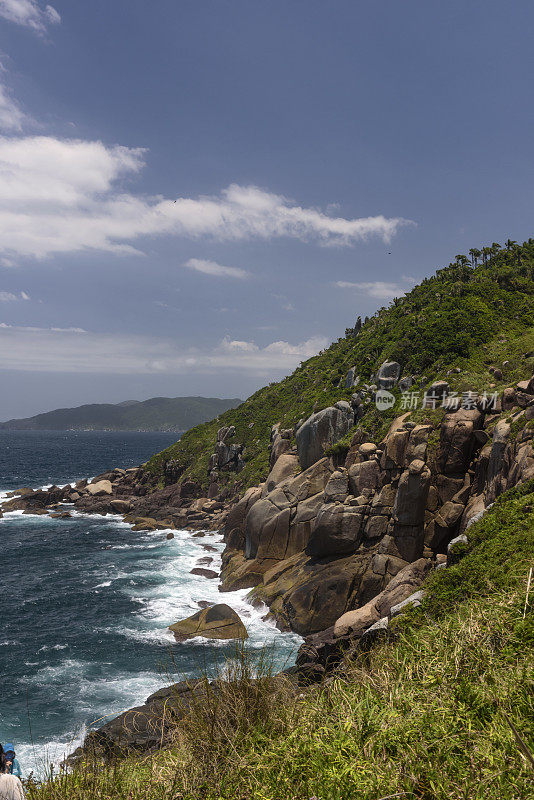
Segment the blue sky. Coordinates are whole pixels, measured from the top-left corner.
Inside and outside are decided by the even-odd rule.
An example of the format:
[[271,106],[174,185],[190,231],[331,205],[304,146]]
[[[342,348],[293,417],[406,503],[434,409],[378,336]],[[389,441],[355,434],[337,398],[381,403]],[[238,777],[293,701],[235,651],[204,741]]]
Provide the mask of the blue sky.
[[357,316],[369,314],[470,247],[533,236],[533,4],[529,2],[399,0],[90,0],[0,0],[0,380],[0,420],[84,402],[116,402],[159,395],[201,394],[244,397],[337,338]]

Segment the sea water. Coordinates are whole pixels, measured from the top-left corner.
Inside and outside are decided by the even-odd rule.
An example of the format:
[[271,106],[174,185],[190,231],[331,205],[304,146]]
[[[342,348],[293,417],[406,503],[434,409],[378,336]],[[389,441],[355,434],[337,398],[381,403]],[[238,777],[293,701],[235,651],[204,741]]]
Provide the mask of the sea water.
[[[254,609],[246,600],[247,590],[219,594],[217,580],[189,574],[202,558],[213,558],[212,563],[200,565],[218,571],[224,545],[218,532],[198,537],[187,531],[174,531],[174,539],[166,540],[167,531],[135,532],[117,516],[84,515],[74,512],[71,519],[56,519],[13,512],[0,519],[0,742],[13,741],[25,774],[43,774],[48,764],[57,763],[80,743],[87,731],[146,699],[157,688],[205,671],[215,672],[233,652],[233,644],[200,638],[177,644],[166,626],[199,610],[199,601],[225,602],[237,611],[248,629],[251,652],[268,653],[276,669],[292,664],[301,640],[295,635],[283,634],[263,619],[267,609]],[[175,433],[23,432],[0,431],[0,494],[24,486],[60,485],[113,468],[135,466],[176,440]]]

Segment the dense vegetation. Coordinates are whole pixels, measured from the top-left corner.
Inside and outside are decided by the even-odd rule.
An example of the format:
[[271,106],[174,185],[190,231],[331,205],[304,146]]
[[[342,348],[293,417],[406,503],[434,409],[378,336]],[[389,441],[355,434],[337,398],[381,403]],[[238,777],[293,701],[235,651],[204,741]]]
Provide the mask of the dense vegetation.
[[239,399],[227,399],[196,397],[186,397],[170,398],[157,397],[144,401],[129,401],[117,404],[89,404],[74,408],[60,409],[40,414],[30,418],[12,420],[0,424],[0,429],[19,430],[55,430],[174,431],[181,432],[208,420],[240,403]]
[[[388,359],[400,361],[404,374],[417,376],[425,385],[454,367],[461,371],[447,378],[455,388],[485,390],[492,379],[487,366],[506,359],[511,362],[505,378],[509,381],[525,377],[523,357],[531,349],[534,320],[534,238],[520,246],[509,240],[503,248],[498,245],[470,251],[471,261],[460,254],[453,263],[422,282],[404,297],[397,299],[333,344],[327,349],[303,363],[288,378],[263,388],[238,407],[223,414],[217,419],[190,430],[179,442],[150,460],[148,468],[156,481],[162,481],[164,462],[173,459],[184,477],[207,483],[209,455],[213,452],[217,429],[224,425],[235,425],[235,441],[245,445],[245,468],[238,478],[240,487],[252,486],[265,478],[268,468],[268,446],[271,426],[276,423],[288,428],[293,427],[299,419],[340,399],[348,399],[353,391],[343,389],[343,378],[353,365],[362,382],[369,382],[382,362]],[[376,434],[385,418],[372,413],[364,424]],[[228,483],[234,483],[237,477],[231,473],[226,475]],[[497,390],[507,384],[497,383]]]
[[88,764],[79,771],[43,785],[29,784],[29,800],[179,800],[309,800],[373,800],[392,797],[426,800],[526,800],[532,796],[534,732],[534,614],[526,592],[534,545],[534,486],[533,482],[502,495],[485,517],[469,529],[463,556],[455,566],[433,573],[423,606],[396,620],[393,639],[347,661],[344,672],[323,686],[295,692],[289,683],[271,681],[266,674],[253,681],[249,664],[243,657],[228,673],[224,691],[195,706],[187,719],[176,726],[175,746],[152,757],[127,759],[111,766]]

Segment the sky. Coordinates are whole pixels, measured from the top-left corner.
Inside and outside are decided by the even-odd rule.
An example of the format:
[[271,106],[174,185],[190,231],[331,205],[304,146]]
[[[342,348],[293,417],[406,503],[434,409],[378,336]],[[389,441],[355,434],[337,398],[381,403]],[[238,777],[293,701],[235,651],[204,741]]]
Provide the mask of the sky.
[[0,0],[0,420],[91,402],[116,402],[160,396],[201,395],[244,398],[266,383],[277,380],[343,334],[359,315],[369,315],[469,248],[534,236],[533,63],[534,3],[526,0],[279,0],[71,0]]

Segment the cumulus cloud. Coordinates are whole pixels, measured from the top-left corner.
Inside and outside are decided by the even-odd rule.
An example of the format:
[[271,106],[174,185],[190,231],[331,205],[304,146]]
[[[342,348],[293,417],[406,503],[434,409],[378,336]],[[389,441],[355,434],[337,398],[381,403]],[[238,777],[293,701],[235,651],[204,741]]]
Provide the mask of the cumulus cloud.
[[252,341],[242,341],[225,338],[212,350],[187,349],[173,340],[145,336],[95,333],[78,328],[47,328],[12,326],[0,322],[0,369],[62,373],[135,374],[175,374],[197,372],[214,373],[224,370],[262,375],[282,374],[291,371],[302,360],[309,358],[328,344],[325,338],[316,336],[298,344],[278,340],[262,348]]
[[18,294],[6,291],[0,291],[0,302],[6,303],[7,302],[16,302],[21,300],[26,301],[30,300],[30,296],[26,292],[22,291]]
[[361,294],[365,294],[378,299],[389,300],[402,295],[416,282],[412,279],[403,276],[403,280],[407,283],[403,285],[393,282],[376,281],[368,282],[358,282],[338,281],[334,283],[336,287],[344,289],[351,289]]
[[23,256],[41,258],[54,254],[90,250],[118,253],[140,253],[134,243],[141,237],[162,235],[194,238],[207,237],[221,241],[234,241],[286,237],[328,245],[351,245],[372,235],[388,240],[407,220],[378,216],[356,219],[331,217],[318,210],[294,205],[285,197],[251,186],[231,185],[216,196],[180,197],[175,200],[137,195],[124,191],[123,178],[137,175],[144,164],[144,150],[137,148],[109,147],[98,141],[66,140],[43,136],[0,139],[0,253],[5,257]]
[[219,264],[213,261],[194,258],[190,258],[183,266],[198,272],[212,276],[221,277],[227,277],[241,279],[249,277],[250,273],[240,268],[225,266]]
[[50,5],[46,5],[43,9],[36,0],[0,0],[0,16],[9,21],[19,25],[27,27],[39,33],[44,33],[48,24],[58,24],[62,21],[60,15],[55,8]]

